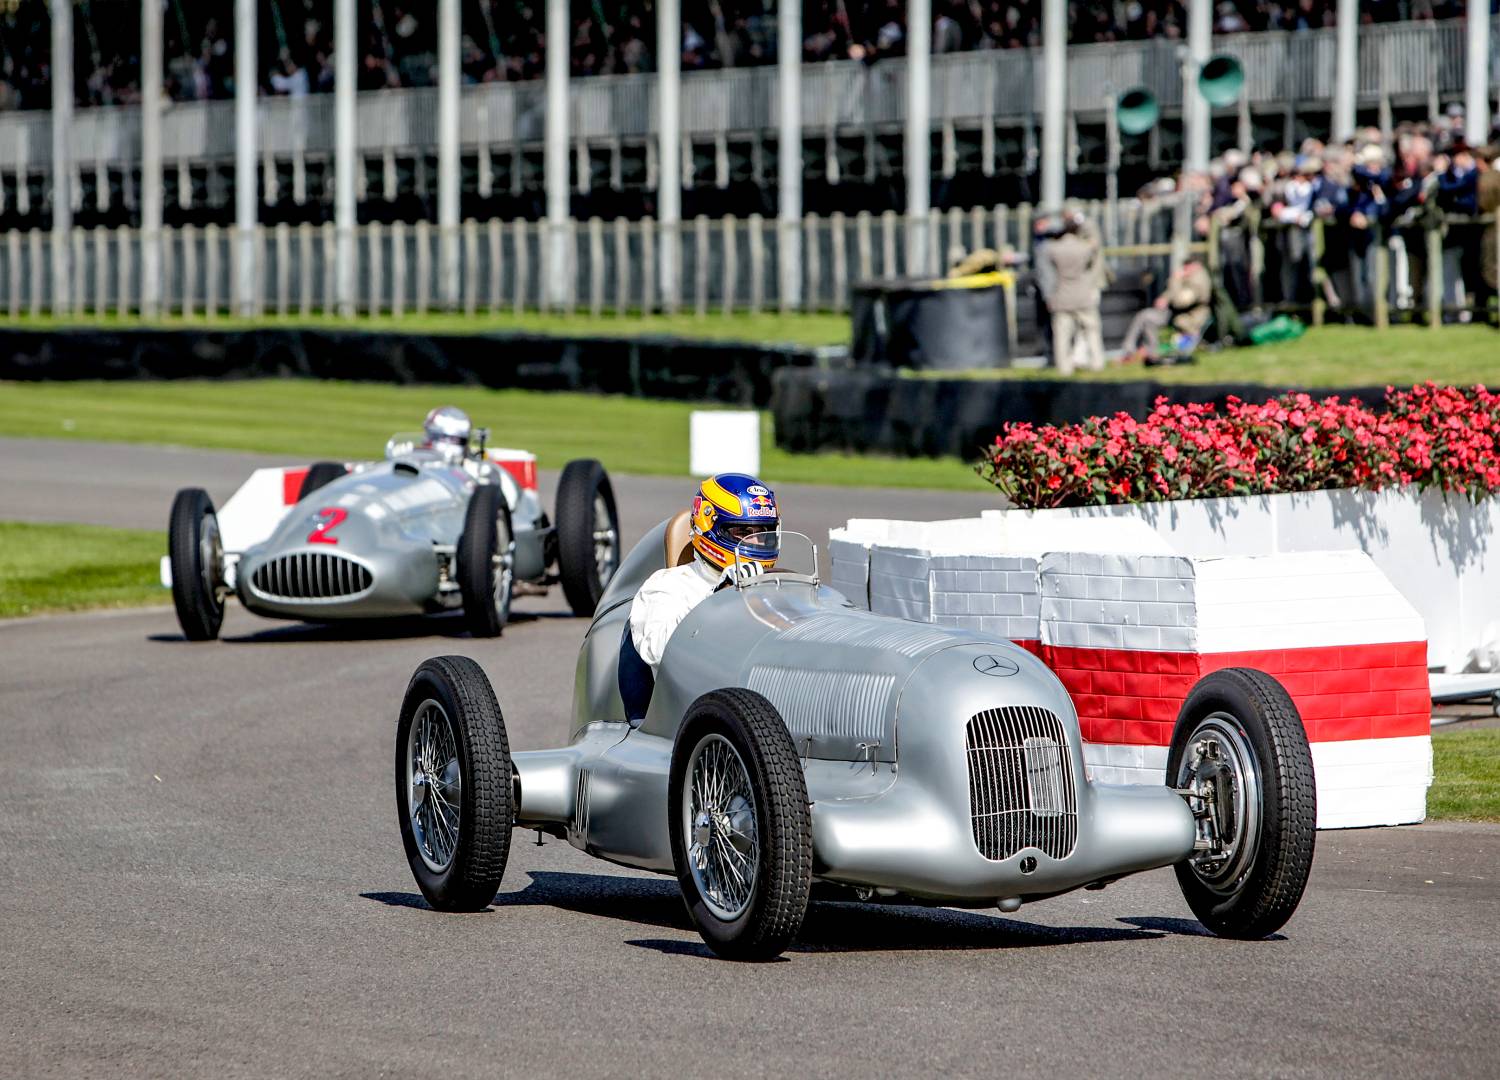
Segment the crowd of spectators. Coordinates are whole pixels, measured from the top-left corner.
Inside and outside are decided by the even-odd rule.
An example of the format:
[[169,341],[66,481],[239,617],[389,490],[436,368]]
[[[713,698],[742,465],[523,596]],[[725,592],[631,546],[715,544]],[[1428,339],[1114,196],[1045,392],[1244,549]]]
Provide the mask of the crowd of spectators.
[[[1210,174],[1156,184],[1156,191],[1181,185],[1198,196],[1197,232],[1204,236],[1216,221],[1224,288],[1237,308],[1246,309],[1260,302],[1305,304],[1318,297],[1333,307],[1371,308],[1377,284],[1375,249],[1383,245],[1388,253],[1390,299],[1396,307],[1426,308],[1430,233],[1442,220],[1442,306],[1485,306],[1497,288],[1494,229],[1461,220],[1500,209],[1500,132],[1466,132],[1460,105],[1432,121],[1400,125],[1388,142],[1373,128],[1344,143],[1328,144],[1308,138],[1294,151],[1245,155],[1232,150],[1216,162]],[[1266,238],[1264,274],[1253,280],[1250,237],[1257,233]],[[1319,253],[1314,232],[1323,234]]]
[[[331,90],[334,78],[331,0],[260,0],[260,92],[295,96]],[[232,0],[164,0],[165,91],[174,101],[222,98],[233,95]],[[462,0],[462,72],[467,83],[540,79],[544,69],[546,0]],[[436,72],[436,4],[431,0],[370,0],[359,5],[359,88],[432,86]],[[75,97],[80,106],[129,103],[139,99],[139,4],[132,0],[97,0],[75,8]],[[686,70],[757,65],[776,60],[776,0],[683,0],[682,66]],[[571,67],[574,75],[650,72],[656,68],[655,14],[650,0],[573,0],[571,7]],[[804,0],[802,37],[804,60],[857,59],[868,62],[905,53],[906,0]],[[11,0],[0,6],[0,109],[47,108],[50,104],[50,25],[47,0]],[[1040,43],[1041,0],[935,0],[932,41],[934,52],[1023,47]],[[1069,6],[1070,41],[1080,43],[1183,37],[1186,27],[1185,0],[1073,0]],[[1334,25],[1336,0],[1217,0],[1215,32],[1312,29]],[[1461,0],[1362,0],[1362,22],[1444,18],[1463,14]]]

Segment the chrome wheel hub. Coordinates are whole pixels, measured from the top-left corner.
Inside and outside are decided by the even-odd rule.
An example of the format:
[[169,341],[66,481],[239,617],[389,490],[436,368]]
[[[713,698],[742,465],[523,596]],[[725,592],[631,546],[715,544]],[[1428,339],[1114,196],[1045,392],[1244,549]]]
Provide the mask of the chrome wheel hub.
[[200,564],[204,587],[208,595],[218,601],[222,600],[226,590],[223,578],[223,546],[216,516],[211,513],[204,516],[200,526],[199,549]]
[[409,729],[406,754],[408,785],[407,812],[418,851],[425,865],[435,873],[441,873],[450,865],[456,852],[461,820],[462,776],[457,754],[457,743],[451,723],[442,705],[429,698],[417,709]]
[[1250,742],[1236,719],[1226,713],[1215,713],[1201,720],[1190,736],[1178,770],[1175,786],[1185,794],[1194,813],[1197,835],[1194,853],[1187,862],[1202,883],[1215,893],[1229,897],[1239,891],[1253,866],[1261,831],[1262,784],[1259,764]]
[[611,526],[611,518],[608,505],[602,494],[596,494],[592,512],[594,529],[593,534],[597,576],[601,586],[608,583],[617,567],[619,559],[619,542],[617,530]]
[[514,583],[514,559],[515,543],[506,520],[502,518],[497,521],[497,552],[494,558],[494,601],[496,610],[505,622],[510,607]]
[[742,915],[753,899],[758,868],[758,832],[753,791],[747,769],[735,747],[720,735],[708,735],[697,744],[688,763],[682,810],[689,868],[700,896],[715,917],[728,922]]

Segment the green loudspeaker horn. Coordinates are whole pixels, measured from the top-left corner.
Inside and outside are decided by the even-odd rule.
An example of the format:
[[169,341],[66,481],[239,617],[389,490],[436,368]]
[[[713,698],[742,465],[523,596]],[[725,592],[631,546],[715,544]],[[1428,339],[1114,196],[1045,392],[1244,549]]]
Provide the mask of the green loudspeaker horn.
[[1158,122],[1160,111],[1158,101],[1152,93],[1143,87],[1137,87],[1126,91],[1119,96],[1116,103],[1116,113],[1119,130],[1126,135],[1139,135],[1148,131]]
[[1237,101],[1243,88],[1245,78],[1243,67],[1237,58],[1226,54],[1218,54],[1209,58],[1201,67],[1197,82],[1199,92],[1210,106],[1219,107],[1231,105]]

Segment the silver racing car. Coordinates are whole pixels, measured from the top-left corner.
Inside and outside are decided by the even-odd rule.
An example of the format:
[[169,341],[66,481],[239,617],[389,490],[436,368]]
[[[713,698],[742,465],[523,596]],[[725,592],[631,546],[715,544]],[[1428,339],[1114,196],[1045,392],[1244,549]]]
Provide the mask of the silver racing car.
[[610,480],[599,461],[577,460],[567,464],[558,485],[555,522],[549,519],[538,498],[534,458],[525,452],[486,450],[483,429],[453,445],[423,445],[422,436],[393,436],[383,461],[349,466],[324,461],[306,470],[260,470],[218,513],[202,489],[179,490],[170,513],[169,553],[162,566],[184,635],[192,642],[217,638],[227,597],[235,596],[246,609],[266,617],[312,621],[398,617],[460,609],[475,636],[500,635],[518,589],[536,592],[559,583],[574,614],[590,616],[621,560],[618,519]]
[[1260,939],[1282,926],[1300,902],[1312,861],[1316,815],[1313,767],[1302,723],[1288,692],[1262,671],[1228,668],[1203,677],[1184,702],[1170,746],[1166,787],[1093,783],[1086,773],[1077,714],[1062,684],[1041,661],[1008,641],[859,611],[817,579],[815,551],[800,572],[782,567],[719,589],[677,626],[654,677],[629,643],[628,614],[636,590],[653,570],[691,558],[685,514],[656,527],[629,554],[601,600],[580,652],[567,744],[557,749],[511,753],[495,692],[476,663],[460,657],[438,657],[418,667],[401,705],[394,749],[399,827],[413,876],[431,906],[446,911],[480,910],[492,900],[505,868],[513,827],[549,833],[602,860],[676,876],[693,922],[716,954],[745,960],[775,957],[797,937],[815,883],[836,895],[868,901],[997,908],[1003,912],[1078,888],[1099,889],[1130,873],[1171,865],[1194,913],[1218,935]]

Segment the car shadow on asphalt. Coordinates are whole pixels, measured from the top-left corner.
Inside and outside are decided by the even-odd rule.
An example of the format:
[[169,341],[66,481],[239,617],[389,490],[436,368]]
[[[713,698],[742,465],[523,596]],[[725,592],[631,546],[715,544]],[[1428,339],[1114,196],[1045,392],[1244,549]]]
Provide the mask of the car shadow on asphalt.
[[[912,905],[814,901],[791,953],[967,950],[1029,948],[1059,945],[1157,939],[1186,930],[1145,925],[1153,920],[1122,920],[1137,926],[1054,927],[996,914]],[[527,888],[495,895],[490,910],[512,907],[547,906],[582,914],[695,934],[675,880],[532,870]],[[712,952],[695,938],[691,940],[668,938],[626,939],[626,944],[668,955],[713,958]],[[419,893],[361,893],[366,898],[395,907],[428,908]],[[1166,925],[1184,920],[1156,920]]]
[[[231,644],[300,644],[320,642],[355,642],[439,637],[450,639],[465,639],[471,636],[460,614],[383,619],[357,620],[335,623],[292,622],[274,625],[254,633],[222,636],[219,640]],[[528,623],[575,618],[567,611],[547,612],[513,612],[507,624],[508,630]],[[157,643],[182,644],[186,639],[180,634],[149,634],[146,640]]]

